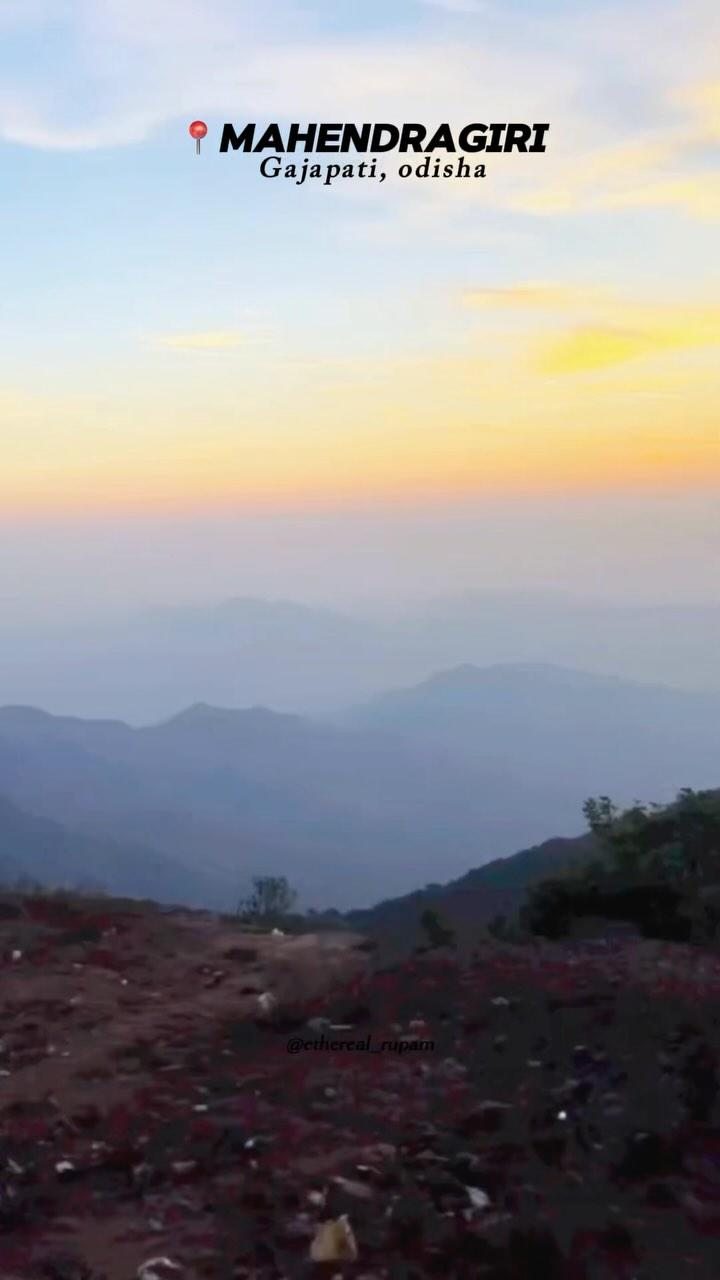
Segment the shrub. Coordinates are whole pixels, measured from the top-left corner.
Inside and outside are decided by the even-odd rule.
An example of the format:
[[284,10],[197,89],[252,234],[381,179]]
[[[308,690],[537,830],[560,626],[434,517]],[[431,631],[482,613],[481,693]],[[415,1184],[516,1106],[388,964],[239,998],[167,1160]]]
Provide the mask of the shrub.
[[456,943],[454,931],[444,926],[441,922],[436,911],[432,909],[426,909],[421,916],[420,923],[426,935],[430,949],[446,946],[454,947]]
[[297,899],[297,893],[290,888],[285,877],[253,877],[253,891],[248,897],[239,901],[236,913],[244,922],[270,926],[278,923],[291,913]]

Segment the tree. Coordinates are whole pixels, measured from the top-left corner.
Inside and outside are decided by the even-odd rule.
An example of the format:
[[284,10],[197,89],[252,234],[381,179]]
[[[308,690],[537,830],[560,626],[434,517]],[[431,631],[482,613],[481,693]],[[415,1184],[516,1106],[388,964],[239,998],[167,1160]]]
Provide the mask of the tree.
[[606,857],[620,875],[630,878],[655,879],[665,882],[684,882],[688,888],[720,880],[720,793],[711,791],[699,792],[686,788],[679,792],[674,804],[644,806],[638,803],[620,814],[606,796],[586,801],[584,811]]
[[720,936],[720,792],[683,789],[671,805],[644,805],[638,802],[621,813],[605,795],[587,801],[583,809],[602,856],[572,874],[540,882],[531,887],[520,917],[534,933],[557,938],[567,934],[575,918],[593,916],[632,921],[646,937],[702,941]]
[[253,877],[253,891],[248,897],[239,901],[236,914],[247,922],[270,925],[279,921],[290,914],[297,899],[297,891],[291,890],[285,877]]
[[612,827],[618,815],[618,811],[616,807],[608,796],[602,795],[596,798],[591,797],[583,804],[583,813],[593,834],[601,836],[607,833]]

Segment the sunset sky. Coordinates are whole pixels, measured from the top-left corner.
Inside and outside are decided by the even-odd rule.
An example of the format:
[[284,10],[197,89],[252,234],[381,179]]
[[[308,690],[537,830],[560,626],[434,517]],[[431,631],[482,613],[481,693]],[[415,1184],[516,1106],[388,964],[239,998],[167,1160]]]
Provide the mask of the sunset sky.
[[[432,510],[487,510],[526,498],[536,511],[606,502],[649,513],[667,496],[684,555],[706,547],[707,573],[693,578],[699,592],[710,584],[720,476],[720,265],[718,226],[720,219],[720,11],[715,0],[586,0],[270,0],[0,0],[2,343],[0,350],[0,506],[5,529],[42,547],[48,528],[106,530],[111,519],[121,541],[148,520],[180,524],[226,513],[252,519],[379,508],[414,519]],[[389,179],[310,187],[259,177],[257,157],[217,153],[224,120],[397,122],[550,121],[546,154],[488,156],[485,180],[398,180],[394,155],[382,160]],[[638,550],[636,578],[649,568],[661,594],[667,524],[651,554]],[[196,116],[210,125],[199,159],[186,128]],[[39,551],[23,572],[52,577],[52,559]],[[208,579],[200,554],[190,576],[197,586]],[[669,578],[683,578],[680,558]]]

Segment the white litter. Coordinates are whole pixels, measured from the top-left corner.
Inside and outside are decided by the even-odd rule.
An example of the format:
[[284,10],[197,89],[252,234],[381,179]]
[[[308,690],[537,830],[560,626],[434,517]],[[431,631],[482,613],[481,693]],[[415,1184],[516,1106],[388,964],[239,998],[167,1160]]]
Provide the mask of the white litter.
[[14,963],[18,961],[22,958],[22,951],[18,950],[13,950],[11,954],[11,959]]
[[331,1029],[332,1024],[329,1019],[322,1017],[313,1017],[307,1020],[307,1024],[308,1028],[316,1032],[322,1032]]
[[271,932],[271,936],[285,936],[284,931],[277,928],[273,928]]
[[490,1204],[490,1200],[486,1193],[479,1188],[471,1186],[466,1186],[465,1189],[473,1208],[478,1209],[482,1209],[487,1208]]
[[165,1278],[155,1269],[161,1267],[169,1270],[178,1271],[183,1270],[180,1266],[167,1257],[155,1257],[141,1264],[137,1271],[137,1280],[165,1280]]

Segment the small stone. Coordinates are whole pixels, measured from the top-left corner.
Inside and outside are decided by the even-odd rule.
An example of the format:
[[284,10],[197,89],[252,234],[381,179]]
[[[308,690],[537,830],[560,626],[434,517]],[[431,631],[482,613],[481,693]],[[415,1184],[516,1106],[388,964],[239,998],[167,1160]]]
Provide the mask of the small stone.
[[340,1190],[353,1197],[363,1199],[369,1199],[373,1198],[373,1192],[367,1183],[357,1181],[340,1176],[336,1176],[332,1180],[335,1186]]
[[363,1149],[361,1153],[366,1161],[371,1164],[375,1164],[384,1160],[389,1161],[395,1159],[397,1153],[397,1149],[395,1145],[389,1143],[377,1142]]
[[457,1131],[469,1136],[477,1132],[495,1132],[503,1126],[505,1120],[514,1109],[512,1104],[491,1100],[485,1100],[461,1118],[457,1125]]
[[449,1057],[443,1060],[440,1064],[438,1070],[439,1074],[450,1079],[459,1079],[466,1075],[468,1068],[457,1060]]

